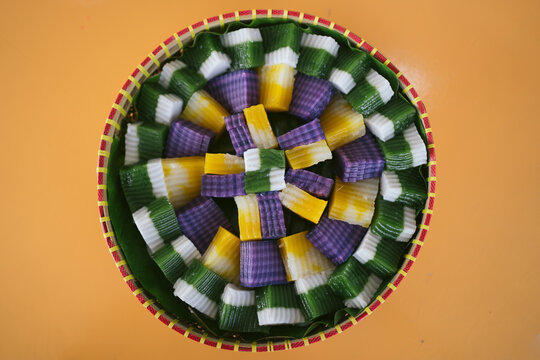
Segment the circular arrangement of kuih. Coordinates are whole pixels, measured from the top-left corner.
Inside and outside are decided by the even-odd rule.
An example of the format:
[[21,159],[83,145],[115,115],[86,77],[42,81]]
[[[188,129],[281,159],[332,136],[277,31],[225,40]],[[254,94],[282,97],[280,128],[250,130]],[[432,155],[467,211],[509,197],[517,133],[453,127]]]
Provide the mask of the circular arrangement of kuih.
[[193,40],[188,45],[175,33],[176,52],[162,43],[166,61],[160,61],[155,51],[150,57],[157,69],[151,73],[142,65],[146,78],[144,82],[136,80],[138,86],[129,94],[131,107],[123,110],[126,121],[107,120],[118,128],[99,153],[111,161],[101,165],[101,190],[108,190],[104,230],[114,242],[116,258],[137,296],[146,291],[144,305],[169,326],[208,345],[246,351],[268,351],[298,347],[336,334],[370,312],[374,300],[381,303],[395,288],[396,276],[406,274],[422,244],[419,235],[432,208],[434,166],[424,119],[415,101],[404,96],[403,77],[378,60],[375,49],[369,53],[331,23],[312,16],[309,23],[302,13],[291,19],[285,11],[267,12],[267,19],[258,19],[260,12],[254,11],[249,22],[237,11],[234,18],[221,16],[214,19],[211,31],[188,30]]

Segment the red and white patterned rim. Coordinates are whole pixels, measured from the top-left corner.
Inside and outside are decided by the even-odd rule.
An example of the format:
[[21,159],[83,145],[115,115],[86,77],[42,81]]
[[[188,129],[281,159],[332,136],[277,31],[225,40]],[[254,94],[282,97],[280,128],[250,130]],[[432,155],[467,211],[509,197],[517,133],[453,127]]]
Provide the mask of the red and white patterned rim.
[[[351,327],[374,311],[392,294],[403,280],[415,262],[427,234],[433,213],[436,183],[436,164],[433,137],[426,108],[414,87],[391,61],[375,48],[363,39],[347,29],[328,20],[302,12],[270,9],[255,9],[227,13],[202,20],[175,33],[163,42],[147,56],[128,78],[118,94],[107,119],[98,150],[97,184],[99,214],[104,236],[116,265],[130,289],[143,306],[158,319],[170,328],[190,339],[216,348],[246,352],[266,352],[296,348],[323,341]],[[190,43],[198,33],[214,29],[224,28],[226,24],[242,21],[249,21],[257,18],[277,18],[293,20],[301,24],[311,24],[329,29],[349,40],[352,45],[367,52],[394,72],[398,78],[401,91],[419,111],[423,129],[427,139],[428,161],[428,200],[422,212],[422,219],[409,252],[404,255],[404,263],[382,293],[357,317],[350,316],[340,324],[308,337],[291,340],[247,343],[216,338],[201,329],[184,326],[180,319],[166,312],[138,282],[132,273],[117,242],[109,216],[107,185],[107,171],[111,145],[115,136],[119,133],[120,125],[128,114],[135,94],[147,78],[160,68],[161,63]]]

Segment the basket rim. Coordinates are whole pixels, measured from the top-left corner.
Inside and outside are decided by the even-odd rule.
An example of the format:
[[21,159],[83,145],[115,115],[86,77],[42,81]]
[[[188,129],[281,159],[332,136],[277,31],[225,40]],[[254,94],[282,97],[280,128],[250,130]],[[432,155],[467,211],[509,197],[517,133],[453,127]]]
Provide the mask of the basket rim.
[[[162,42],[137,66],[119,91],[108,117],[101,137],[98,153],[97,182],[98,204],[100,220],[104,237],[113,259],[125,282],[141,304],[158,320],[187,338],[220,349],[247,352],[267,352],[292,349],[323,341],[351,327],[374,311],[396,290],[412,267],[422,247],[429,228],[433,212],[436,183],[436,162],[433,136],[426,107],[414,87],[394,64],[377,49],[363,39],[346,28],[320,17],[297,11],[269,9],[253,9],[226,13],[204,19],[173,34]],[[292,340],[245,343],[238,340],[234,342],[219,338],[193,327],[185,327],[176,317],[167,313],[137,281],[131,271],[117,242],[109,216],[107,185],[107,171],[111,145],[115,136],[119,133],[120,125],[128,113],[135,94],[147,78],[160,67],[161,63],[190,43],[198,33],[218,28],[223,28],[226,24],[253,20],[259,18],[279,18],[295,21],[300,24],[309,24],[327,28],[344,37],[353,45],[369,54],[395,73],[399,81],[399,87],[402,92],[418,110],[422,126],[427,140],[428,164],[428,195],[421,221],[409,252],[404,255],[405,260],[396,274],[386,286],[385,290],[356,317],[348,315],[348,319],[315,335]]]

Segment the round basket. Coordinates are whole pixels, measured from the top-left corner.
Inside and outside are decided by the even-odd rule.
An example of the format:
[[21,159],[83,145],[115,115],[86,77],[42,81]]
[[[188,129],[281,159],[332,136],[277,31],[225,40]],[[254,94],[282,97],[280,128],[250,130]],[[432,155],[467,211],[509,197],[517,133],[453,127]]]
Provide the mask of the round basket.
[[[414,87],[394,64],[373,46],[346,28],[319,17],[295,11],[268,9],[257,9],[232,12],[211,17],[198,22],[179,31],[166,39],[143,60],[132,73],[119,91],[105,124],[98,151],[97,184],[99,214],[103,232],[110,252],[124,280],[140,303],[157,319],[187,338],[217,348],[236,351],[251,352],[265,352],[290,349],[309,345],[329,338],[351,327],[374,311],[395,291],[412,267],[424,242],[430,223],[433,212],[436,182],[436,164],[433,138],[426,108]],[[383,292],[356,317],[350,316],[338,325],[307,337],[291,340],[245,343],[239,340],[233,341],[215,337],[199,328],[185,326],[182,321],[166,311],[140,284],[132,273],[116,240],[114,230],[109,217],[107,185],[107,173],[111,144],[119,132],[122,123],[130,112],[134,96],[145,80],[160,68],[162,62],[181,50],[183,46],[190,44],[198,33],[215,29],[220,29],[233,22],[248,22],[258,18],[273,18],[286,19],[302,23],[315,25],[326,28],[347,39],[351,44],[368,53],[396,74],[402,92],[418,110],[421,121],[421,128],[427,140],[428,167],[428,196],[416,234],[399,270],[387,285]]]

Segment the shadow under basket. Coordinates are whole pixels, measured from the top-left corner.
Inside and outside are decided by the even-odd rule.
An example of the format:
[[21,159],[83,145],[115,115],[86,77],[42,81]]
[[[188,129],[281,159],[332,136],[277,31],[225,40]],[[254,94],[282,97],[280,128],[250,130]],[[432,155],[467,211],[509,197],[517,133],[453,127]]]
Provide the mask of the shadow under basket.
[[[181,30],[166,39],[141,62],[128,78],[117,95],[106,122],[99,146],[97,174],[98,182],[97,188],[99,214],[104,236],[111,254],[124,280],[138,300],[149,312],[167,326],[185,337],[210,346],[222,349],[247,352],[266,352],[290,349],[309,345],[326,339],[348,329],[370,314],[384,302],[397,288],[411,269],[425,240],[433,212],[436,181],[436,164],[433,138],[426,108],[414,87],[390,60],[363,39],[345,28],[327,20],[301,12],[270,9],[257,9],[232,12],[207,18]],[[120,157],[113,154],[121,150],[118,145],[123,123],[133,115],[133,101],[142,84],[151,76],[159,71],[161,66],[167,59],[179,55],[183,47],[190,45],[197,34],[204,32],[223,32],[227,27],[241,24],[266,23],[295,22],[304,26],[314,26],[322,33],[332,37],[342,44],[347,43],[369,54],[380,69],[393,72],[399,84],[399,90],[417,110],[419,115],[416,125],[427,147],[428,162],[425,166],[425,176],[428,194],[427,201],[417,217],[417,229],[408,247],[398,271],[391,279],[382,285],[374,300],[366,307],[353,314],[342,311],[332,326],[320,324],[307,329],[304,333],[279,337],[249,340],[236,336],[218,336],[204,324],[204,320],[187,310],[181,314],[177,311],[171,312],[167,301],[157,301],[151,286],[143,287],[144,280],[135,276],[131,269],[139,259],[131,259],[129,264],[118,239],[130,235],[125,230],[114,228],[110,218],[115,209],[115,205],[111,199],[111,187],[119,186],[118,179],[113,178],[121,164]]]

